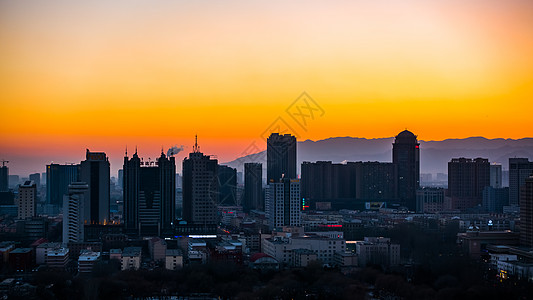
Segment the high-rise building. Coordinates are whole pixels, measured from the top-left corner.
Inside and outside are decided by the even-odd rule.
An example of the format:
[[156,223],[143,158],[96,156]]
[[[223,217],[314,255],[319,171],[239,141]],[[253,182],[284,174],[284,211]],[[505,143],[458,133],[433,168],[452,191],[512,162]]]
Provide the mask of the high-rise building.
[[109,221],[110,189],[110,164],[105,152],[90,152],[87,148],[86,153],[86,160],[81,162],[80,169],[79,178],[81,182],[87,182],[89,189],[88,196],[90,200],[89,206],[84,209],[90,211],[90,224],[104,224]]
[[478,158],[474,159],[464,158],[453,158],[448,164],[448,196],[451,197],[452,209],[465,210],[476,206],[482,204],[483,194],[483,190],[486,186],[490,186],[490,164],[488,159]]
[[296,137],[289,134],[280,135],[279,133],[272,133],[267,140],[267,183],[280,181],[278,180],[282,177],[292,179],[297,178],[296,169],[297,165],[296,154],[296,148],[297,146]]
[[118,184],[122,189],[123,187],[123,169],[119,169],[118,172]]
[[404,130],[396,136],[393,145],[393,162],[398,166],[397,174],[398,178],[397,182],[398,186],[398,197],[401,205],[405,206],[410,210],[416,210],[416,191],[420,185],[420,153],[419,144],[415,135],[411,131]]
[[18,219],[22,219],[31,218],[36,215],[37,190],[35,182],[30,181],[26,181],[20,185],[18,191],[19,191],[18,196],[17,204],[18,208]]
[[176,195],[175,178],[175,158],[171,156],[167,158],[163,152],[156,162],[149,161],[145,162],[141,160],[136,152],[130,160],[127,155],[124,158],[123,192],[124,206],[124,219],[126,230],[130,233],[137,233],[143,236],[152,235],[166,235],[172,232],[172,226],[175,219],[175,199]]
[[482,205],[485,211],[493,213],[503,213],[503,207],[509,205],[509,187],[501,188],[495,188],[491,186],[486,186],[483,191],[483,196]]
[[90,207],[89,186],[84,182],[74,182],[69,185],[68,194],[64,195],[63,210],[63,243],[67,244],[71,242],[84,242],[84,226],[90,219],[89,210],[85,208]]
[[520,187],[520,243],[527,247],[533,247],[533,175],[524,180],[524,184]]
[[252,210],[264,210],[263,200],[262,179],[262,163],[244,163],[244,193],[243,212],[249,212]]
[[490,165],[490,186],[494,188],[502,188],[502,166],[503,165],[494,163]]
[[190,153],[188,158],[184,158],[183,163],[183,219],[190,224],[203,225],[209,225],[218,224],[217,217],[217,203],[219,191],[218,178],[218,160],[212,159],[209,156],[202,154],[196,141],[192,153]]
[[267,186],[265,196],[265,211],[271,229],[284,226],[301,226],[301,219],[302,203],[300,195],[300,183],[298,179],[281,178],[278,182],[272,182]]
[[67,194],[68,190],[68,186],[73,182],[77,182],[79,177],[79,165],[71,164],[62,165],[58,164],[51,164],[46,166],[46,180],[47,196],[46,203],[51,205],[58,206],[62,206],[63,202],[63,195]]
[[9,171],[8,167],[4,165],[0,167],[0,192],[4,192],[9,190]]
[[[397,181],[398,179],[398,165],[393,163],[373,162],[355,162],[356,170],[356,183],[355,181],[356,198],[360,200],[369,201],[382,201],[391,203],[396,202],[398,193]],[[416,190],[415,192],[415,210],[416,208]]]
[[218,204],[225,206],[233,206],[238,205],[236,196],[237,190],[237,174],[236,169],[223,165],[219,165],[218,169],[219,191],[219,197]]
[[40,173],[33,173],[35,174],[30,174],[29,176],[29,180],[34,182],[36,184],[37,188],[40,188],[40,183],[41,185],[40,180],[41,182],[40,177]]
[[509,199],[510,205],[519,205],[520,193],[520,188],[524,183],[526,178],[533,174],[533,162],[531,162],[526,158],[509,158]]
[[443,188],[425,187],[417,190],[417,212],[422,213],[436,213],[441,212],[450,208],[446,207],[445,198],[445,193]]

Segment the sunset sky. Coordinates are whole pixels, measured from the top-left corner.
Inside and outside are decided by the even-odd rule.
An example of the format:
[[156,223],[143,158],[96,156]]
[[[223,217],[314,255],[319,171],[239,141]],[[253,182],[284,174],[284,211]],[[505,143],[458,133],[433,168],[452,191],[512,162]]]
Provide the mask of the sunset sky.
[[[0,158],[9,160],[10,174],[26,175],[31,172],[44,172],[46,163],[78,162],[84,159],[86,148],[110,155],[113,173],[121,166],[125,146],[132,151],[137,144],[140,156],[153,158],[173,145],[185,145],[185,151],[177,156],[178,162],[191,150],[197,133],[202,152],[217,155],[220,161],[234,160],[253,142],[260,150],[267,148],[261,136],[279,117],[298,132],[300,140],[345,136],[373,138],[390,137],[407,128],[424,141],[475,136],[511,138],[532,137],[533,69],[533,0],[469,0],[231,1],[126,0],[40,1],[1,0],[0,7]],[[285,111],[305,91],[323,111],[302,127]]]

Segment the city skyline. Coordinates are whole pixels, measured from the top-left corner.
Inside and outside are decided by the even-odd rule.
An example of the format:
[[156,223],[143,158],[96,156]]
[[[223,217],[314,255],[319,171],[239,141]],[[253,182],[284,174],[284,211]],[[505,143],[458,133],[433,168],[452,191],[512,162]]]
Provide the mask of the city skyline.
[[527,109],[513,109],[512,115],[501,108],[527,106],[533,93],[531,78],[533,43],[533,4],[529,1],[432,1],[410,0],[378,3],[336,1],[332,2],[250,3],[231,1],[207,3],[163,2],[156,6],[138,1],[110,3],[74,1],[68,4],[57,1],[24,3],[5,1],[0,4],[0,55],[1,103],[3,110],[3,125],[0,129],[0,157],[9,160],[35,160],[62,152],[55,160],[80,158],[79,149],[91,148],[106,151],[117,162],[125,147],[140,145],[140,152],[152,153],[176,144],[192,146],[195,133],[200,136],[202,145],[222,161],[234,160],[253,141],[260,141],[260,134],[271,125],[303,91],[308,92],[324,111],[323,115],[299,129],[299,140],[319,140],[334,136],[385,137],[405,128],[417,133],[420,140],[438,140],[476,136],[491,138],[530,138]]

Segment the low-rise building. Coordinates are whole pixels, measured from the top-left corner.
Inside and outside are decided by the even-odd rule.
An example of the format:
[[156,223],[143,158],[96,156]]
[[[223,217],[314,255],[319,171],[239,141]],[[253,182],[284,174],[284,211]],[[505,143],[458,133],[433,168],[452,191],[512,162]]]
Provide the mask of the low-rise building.
[[376,237],[365,237],[363,241],[356,241],[356,253],[358,257],[358,265],[363,267],[369,264],[375,264],[385,266],[394,266],[400,264],[400,245],[391,243],[390,238]]
[[317,255],[314,251],[307,249],[293,249],[295,250],[291,250],[291,261],[290,266],[293,267],[306,267],[313,261],[317,261],[318,256]]
[[43,243],[36,247],[36,264],[38,265],[42,265],[46,264],[46,258],[49,251],[52,251],[61,248],[61,243]]
[[9,257],[9,264],[12,271],[19,272],[27,272],[32,270],[34,263],[33,253],[33,249],[29,248],[16,248],[10,252]]
[[55,248],[57,249],[50,250],[47,252],[46,257],[46,263],[49,268],[54,269],[59,269],[63,270],[67,267],[69,260],[69,249],[67,248]]
[[141,264],[141,260],[142,248],[140,247],[125,247],[122,253],[121,264],[121,270],[137,270],[139,269]]
[[149,249],[152,260],[157,261],[164,261],[166,253],[167,247],[166,241],[157,237],[155,237],[149,240]]
[[182,268],[183,266],[183,253],[181,250],[177,249],[167,249],[165,255],[165,268],[168,270],[177,270]]
[[101,258],[101,253],[99,252],[95,252],[88,250],[81,250],[81,251],[78,258],[78,272],[81,273],[88,273],[92,272],[94,266]]

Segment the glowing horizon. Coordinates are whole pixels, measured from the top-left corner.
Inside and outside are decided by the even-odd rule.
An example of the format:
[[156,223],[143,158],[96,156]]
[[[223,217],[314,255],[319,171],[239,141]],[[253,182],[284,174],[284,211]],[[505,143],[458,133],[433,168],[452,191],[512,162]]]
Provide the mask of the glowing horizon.
[[[117,162],[127,146],[132,149],[137,144],[144,157],[151,157],[176,144],[191,147],[196,133],[205,154],[218,154],[219,161],[230,161],[238,157],[254,140],[262,150],[261,135],[279,116],[287,117],[285,110],[304,90],[324,109],[324,115],[297,129],[301,140],[317,140],[339,136],[374,138],[390,137],[407,128],[426,141],[481,136],[488,138],[532,138],[530,108],[533,94],[533,2],[524,0],[498,1],[460,0],[350,1],[268,1],[120,1],[34,1],[30,2],[0,1],[0,101],[2,112],[0,131],[0,159],[34,161],[38,164],[55,157],[66,160],[83,159],[85,148],[105,152]],[[16,175],[17,165],[10,162],[10,168]]]

